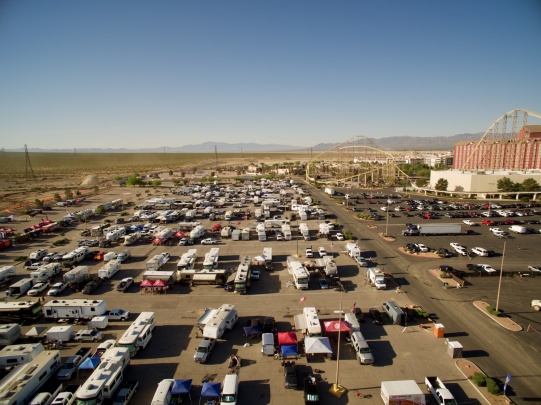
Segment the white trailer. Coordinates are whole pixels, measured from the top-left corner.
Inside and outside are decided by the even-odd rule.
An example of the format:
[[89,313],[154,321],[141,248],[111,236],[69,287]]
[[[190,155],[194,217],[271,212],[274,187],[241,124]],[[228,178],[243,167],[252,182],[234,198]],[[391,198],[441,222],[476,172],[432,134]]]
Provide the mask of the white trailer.
[[51,328],[45,332],[45,336],[48,341],[55,341],[68,342],[73,338],[75,333],[72,325],[66,325],[64,326],[55,326]]
[[34,285],[34,279],[30,278],[24,278],[9,286],[9,295],[14,296],[19,296],[24,294],[30,290]]
[[291,228],[289,224],[285,224],[283,225],[282,226],[282,232],[284,240],[288,241],[292,239],[292,237]]
[[66,284],[73,282],[77,282],[81,280],[86,277],[89,273],[88,266],[77,266],[77,267],[67,272],[63,275],[63,282]]
[[256,220],[260,220],[262,216],[262,210],[260,208],[256,208],[258,209],[255,209],[255,218]]
[[232,304],[223,304],[214,312],[213,316],[208,319],[205,324],[203,330],[203,337],[214,339],[219,339],[223,334],[227,330],[231,330],[234,326],[238,319],[238,315],[234,305]]
[[354,259],[362,257],[361,256],[361,252],[359,246],[355,243],[351,243],[351,242],[346,244],[346,250],[348,255]]
[[0,346],[4,346],[11,345],[17,340],[18,340],[21,335],[21,328],[19,324],[15,323],[0,325]]
[[381,381],[381,396],[385,405],[393,405],[402,403],[406,403],[414,405],[426,405],[425,395],[421,389],[420,389],[415,380],[404,380],[400,381]]
[[330,196],[336,195],[335,194],[335,190],[331,188],[327,187],[324,190],[324,192]]
[[28,344],[21,344],[13,345],[10,343],[0,351],[0,367],[3,368],[13,367],[20,364],[24,364],[28,363],[37,357],[41,353],[45,350],[44,346],[40,343]]
[[297,289],[308,289],[309,279],[310,276],[308,270],[295,258],[289,255],[287,259],[288,271],[291,276],[292,276],[294,284]]
[[234,229],[231,234],[231,239],[234,241],[239,241],[241,236],[241,230],[239,229]]
[[326,223],[320,223],[319,226],[319,235],[324,236],[328,236],[330,232],[330,229],[328,224]]
[[218,248],[211,248],[210,250],[205,256],[203,264],[203,269],[216,269],[218,266],[220,249]]
[[14,266],[2,266],[4,267],[0,267],[0,284],[4,284],[10,280],[12,276],[16,275],[16,267]]
[[44,282],[52,278],[56,275],[60,274],[62,268],[60,263],[49,263],[49,264],[42,266],[37,270],[30,273],[31,278],[35,280],[35,283]]
[[266,229],[267,228],[282,228],[283,225],[289,224],[290,221],[287,219],[268,219],[264,221]]
[[194,266],[195,262],[197,258],[197,249],[189,249],[187,252],[182,255],[178,263],[177,264],[177,269],[179,270],[192,269]]
[[98,277],[105,280],[109,279],[115,274],[118,272],[121,266],[121,261],[117,259],[116,260],[112,260],[108,262],[98,270]]
[[43,385],[55,374],[61,365],[61,358],[59,350],[48,350],[40,353],[34,358],[32,362],[16,367],[2,379],[2,383],[0,386],[0,405],[12,405],[29,403],[32,398],[38,393]]
[[123,244],[126,246],[132,245],[133,244],[138,241],[141,237],[141,233],[139,232],[135,232],[124,236],[124,240]]
[[303,314],[304,322],[306,326],[305,332],[307,336],[322,336],[322,330],[320,321],[318,317],[317,310],[315,307],[304,307],[303,310]]
[[146,266],[146,270],[155,271],[160,269],[164,264],[168,262],[170,257],[169,253],[165,252],[160,253],[162,254],[158,254],[154,256],[149,260],[147,261]]
[[205,235],[205,230],[203,226],[204,225],[198,225],[190,231],[190,236],[189,234],[190,239],[197,239]]
[[148,271],[148,270],[143,273],[143,280],[148,280],[153,281],[160,280],[164,281],[168,285],[173,285],[177,280],[177,271]]
[[263,254],[262,256],[264,260],[265,264],[265,270],[270,271],[274,270],[273,269],[273,262],[272,247],[267,247],[263,249]]
[[225,226],[221,229],[220,234],[220,236],[223,238],[230,238],[232,233],[232,228],[229,226]]
[[45,318],[52,319],[84,319],[88,320],[91,319],[95,316],[99,316],[104,315],[107,311],[107,306],[104,300],[71,299],[73,300],[52,300],[43,305],[43,311]]
[[244,228],[241,233],[241,239],[245,241],[248,240],[250,240],[250,228]]
[[266,235],[265,224],[263,223],[258,223],[256,226],[256,231],[258,236],[258,240],[261,241],[266,241]]
[[300,223],[299,226],[299,231],[305,240],[310,240],[310,235],[308,227],[309,226],[305,223]]
[[369,268],[367,272],[367,277],[369,280],[369,282],[379,290],[384,289],[386,289],[386,285],[385,281],[384,274],[379,268],[373,267],[375,268]]
[[461,224],[423,224],[421,225],[417,225],[417,228],[421,236],[428,235],[453,235],[462,233],[462,229]]

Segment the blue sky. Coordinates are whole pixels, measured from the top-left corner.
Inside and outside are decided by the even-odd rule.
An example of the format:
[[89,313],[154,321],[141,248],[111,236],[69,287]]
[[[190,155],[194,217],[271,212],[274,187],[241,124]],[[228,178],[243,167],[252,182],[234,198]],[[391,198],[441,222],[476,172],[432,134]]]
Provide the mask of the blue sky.
[[0,148],[17,148],[27,144],[31,148],[133,147],[137,148],[196,144],[207,141],[273,143],[303,146],[342,141],[356,135],[378,138],[393,136],[443,136],[484,131],[501,115],[518,107],[541,113],[541,51],[541,0],[374,1],[255,1],[139,1],[135,0],[55,1],[6,0],[0,2]]

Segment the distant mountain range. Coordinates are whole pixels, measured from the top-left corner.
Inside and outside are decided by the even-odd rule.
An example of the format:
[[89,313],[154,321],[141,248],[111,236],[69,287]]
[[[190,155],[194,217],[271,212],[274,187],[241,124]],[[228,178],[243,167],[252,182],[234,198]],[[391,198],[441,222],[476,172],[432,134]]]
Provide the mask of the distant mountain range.
[[[317,151],[323,151],[337,145],[337,143],[322,143],[309,147],[304,148],[290,145],[274,144],[240,143],[233,144],[221,142],[205,142],[200,144],[190,145],[186,145],[179,147],[171,147],[165,146],[154,148],[131,149],[123,148],[76,148],[77,153],[212,153],[216,150],[219,153],[227,153],[286,152],[305,151],[310,148]],[[455,143],[461,141],[474,141],[478,140],[482,137],[482,133],[474,134],[461,134],[445,137],[446,136],[432,137],[420,137],[404,136],[381,138],[377,139],[373,138],[368,138],[373,142],[384,150],[414,150],[418,151],[435,150],[447,150],[452,149]],[[75,149],[51,149],[29,148],[29,151],[36,152],[73,153]],[[16,149],[2,149],[7,152],[24,152],[24,148],[18,148]]]

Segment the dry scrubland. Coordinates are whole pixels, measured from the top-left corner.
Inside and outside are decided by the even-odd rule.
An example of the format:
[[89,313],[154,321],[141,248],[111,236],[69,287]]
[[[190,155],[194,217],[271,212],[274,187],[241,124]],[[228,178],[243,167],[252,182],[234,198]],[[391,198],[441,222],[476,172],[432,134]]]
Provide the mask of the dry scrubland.
[[[215,169],[216,163],[222,168],[235,170],[218,176],[229,176],[236,175],[235,166],[241,164],[245,165],[263,163],[267,165],[309,160],[309,153],[218,153],[217,160],[215,153],[168,153],[154,154],[74,153],[29,153],[30,160],[35,179],[26,179],[26,161],[24,153],[4,152],[0,155],[0,210],[20,205],[25,206],[33,202],[36,198],[47,201],[52,199],[54,193],[59,192],[62,196],[65,189],[80,190],[85,195],[85,188],[96,186],[100,188],[109,187],[116,176],[127,176],[133,173],[142,173],[173,170],[177,174],[181,171],[186,171],[189,178],[189,171],[203,169]],[[90,185],[83,182],[90,176],[95,179]]]

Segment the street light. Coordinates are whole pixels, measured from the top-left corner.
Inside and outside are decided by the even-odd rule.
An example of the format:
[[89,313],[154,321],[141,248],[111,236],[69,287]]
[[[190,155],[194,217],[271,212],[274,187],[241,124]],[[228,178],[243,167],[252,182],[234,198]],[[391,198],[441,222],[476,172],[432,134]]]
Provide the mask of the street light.
[[338,323],[339,327],[338,334],[337,357],[337,365],[335,379],[336,382],[333,384],[329,390],[330,393],[336,397],[339,398],[346,392],[346,388],[339,384],[339,372],[340,350],[341,324],[342,316],[342,312],[343,314],[342,308],[343,290],[341,290],[340,295],[340,301],[339,318]]
[[386,218],[386,223],[385,236],[389,235],[388,234],[388,229],[389,213],[389,202],[387,201]]
[[499,304],[501,287],[504,265],[504,261],[506,246],[507,238],[505,238],[504,241],[503,249],[502,254],[502,258],[500,274],[498,287],[497,298],[495,309],[497,312],[499,309]]

